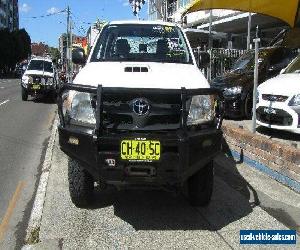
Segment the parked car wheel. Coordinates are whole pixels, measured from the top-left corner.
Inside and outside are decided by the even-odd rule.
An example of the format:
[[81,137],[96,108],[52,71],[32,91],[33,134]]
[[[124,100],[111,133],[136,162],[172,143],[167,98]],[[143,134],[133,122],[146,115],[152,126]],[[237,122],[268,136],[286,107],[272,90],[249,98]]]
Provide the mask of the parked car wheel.
[[22,99],[23,101],[27,101],[28,99],[28,93],[26,89],[22,87]]
[[194,175],[189,178],[188,181],[187,185],[188,189],[188,197],[191,205],[194,206],[207,206],[209,203],[211,199],[213,188],[214,170],[213,165],[213,161],[210,161],[204,168],[200,170]]
[[68,172],[69,190],[72,202],[73,202],[75,206],[82,208],[86,207],[91,203],[94,187],[94,182],[93,178],[85,169],[81,167],[77,161],[73,159],[69,159],[68,168]]

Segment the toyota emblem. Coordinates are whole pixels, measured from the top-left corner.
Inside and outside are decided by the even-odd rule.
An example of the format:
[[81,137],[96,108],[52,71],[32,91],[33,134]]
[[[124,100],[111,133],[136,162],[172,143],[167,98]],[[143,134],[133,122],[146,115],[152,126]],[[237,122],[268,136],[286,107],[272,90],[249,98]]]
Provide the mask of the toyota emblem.
[[139,99],[135,99],[133,102],[133,112],[138,115],[140,116],[145,115],[147,115],[150,109],[150,107],[149,103],[146,99],[140,98]]

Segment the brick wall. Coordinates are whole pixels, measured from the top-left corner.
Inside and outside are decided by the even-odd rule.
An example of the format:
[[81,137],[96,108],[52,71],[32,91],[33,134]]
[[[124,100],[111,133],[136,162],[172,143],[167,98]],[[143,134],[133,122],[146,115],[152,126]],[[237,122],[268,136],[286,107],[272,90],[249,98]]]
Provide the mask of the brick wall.
[[231,125],[223,125],[223,130],[225,142],[223,146],[224,151],[234,152],[235,158],[239,157],[242,161],[246,158],[255,164],[263,167],[257,169],[274,170],[272,171],[263,171],[266,173],[273,173],[271,177],[278,176],[281,178],[274,178],[281,182],[281,179],[291,179],[292,184],[298,187],[291,187],[288,183],[282,183],[294,189],[300,188],[300,150],[267,138],[257,134],[253,134],[247,130],[230,126]]

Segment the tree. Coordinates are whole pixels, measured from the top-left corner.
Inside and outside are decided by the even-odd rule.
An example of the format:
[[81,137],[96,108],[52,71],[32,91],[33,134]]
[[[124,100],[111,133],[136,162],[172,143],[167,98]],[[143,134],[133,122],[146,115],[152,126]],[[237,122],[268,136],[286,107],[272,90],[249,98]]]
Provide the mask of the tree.
[[58,62],[58,61],[61,57],[60,53],[58,49],[58,48],[51,47],[50,46],[48,51],[51,56],[53,61],[56,63]]
[[2,29],[0,32],[0,73],[6,74],[15,68],[16,64],[23,60],[28,58],[31,54],[31,40],[28,34],[25,29],[23,29],[11,32],[7,29]]

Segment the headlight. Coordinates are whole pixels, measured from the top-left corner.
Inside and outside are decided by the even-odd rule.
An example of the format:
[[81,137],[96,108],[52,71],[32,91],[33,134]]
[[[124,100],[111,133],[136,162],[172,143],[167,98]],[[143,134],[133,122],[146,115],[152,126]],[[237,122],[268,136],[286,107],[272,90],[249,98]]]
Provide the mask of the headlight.
[[46,79],[46,84],[48,85],[52,85],[54,82],[52,77],[50,77]]
[[290,101],[289,104],[289,106],[300,106],[300,94],[294,96],[293,97]]
[[230,96],[234,95],[241,94],[242,90],[242,87],[240,86],[235,86],[237,87],[225,88],[223,93],[225,97],[226,96]]
[[72,91],[70,91],[64,95],[63,96],[63,111],[66,122],[77,125],[95,125],[96,122],[95,117],[94,109],[92,108],[91,101],[91,95],[88,93]]
[[213,120],[215,115],[214,106],[214,97],[209,95],[199,95],[197,96],[193,96],[190,106],[187,122],[187,125],[195,125],[200,124],[211,121]]
[[22,81],[22,85],[25,87],[27,87],[27,86],[30,82],[31,81],[31,77],[27,76],[28,75],[23,75],[21,81]]

